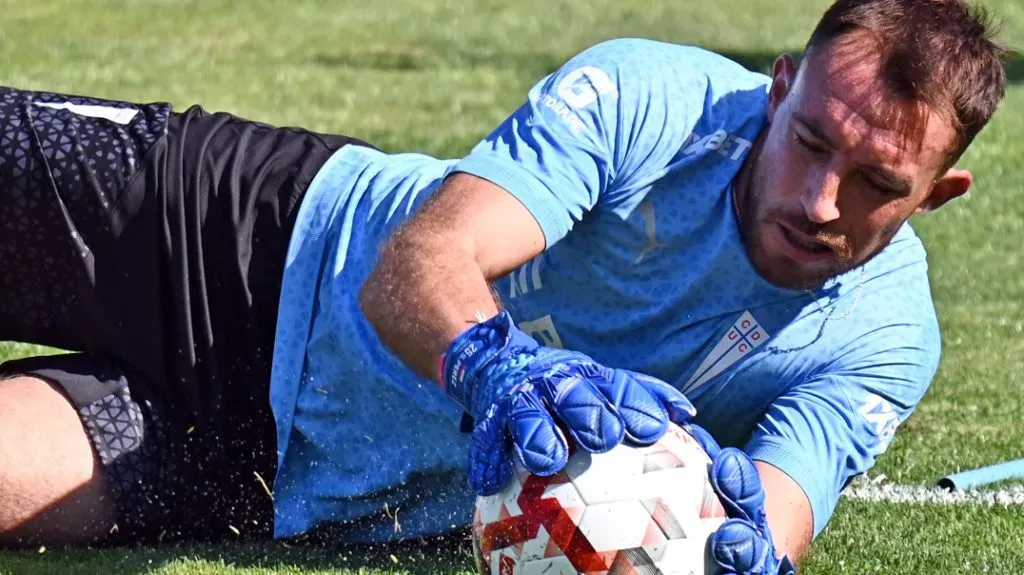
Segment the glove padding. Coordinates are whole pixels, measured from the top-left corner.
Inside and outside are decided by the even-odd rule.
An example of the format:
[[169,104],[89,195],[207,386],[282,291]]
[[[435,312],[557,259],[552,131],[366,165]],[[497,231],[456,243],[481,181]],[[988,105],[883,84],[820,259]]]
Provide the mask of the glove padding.
[[671,421],[684,426],[693,418],[693,405],[677,390],[661,380],[629,371],[602,366],[584,354],[542,346],[515,326],[506,311],[469,329],[453,342],[443,360],[442,376],[447,394],[475,420],[471,439],[469,477],[470,487],[479,495],[491,495],[504,487],[513,475],[512,452],[526,470],[538,475],[552,475],[562,469],[568,460],[569,447],[563,428],[582,449],[597,453],[608,451],[623,441],[637,445],[650,445],[662,437]]
[[693,424],[690,428],[691,433],[705,449],[712,461],[709,471],[711,484],[721,501],[729,519],[710,536],[708,548],[708,563],[714,570],[710,572],[726,575],[796,575],[796,568],[787,557],[777,558],[772,536],[767,521],[765,509],[765,494],[757,469],[748,455],[741,450],[734,448],[721,448],[706,430]]

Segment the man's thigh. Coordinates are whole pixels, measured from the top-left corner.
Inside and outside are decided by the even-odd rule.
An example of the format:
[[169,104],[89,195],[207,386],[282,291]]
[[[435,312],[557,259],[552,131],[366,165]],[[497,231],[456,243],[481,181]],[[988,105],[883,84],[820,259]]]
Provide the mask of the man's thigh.
[[14,360],[0,365],[0,482],[0,533],[0,543],[33,534],[42,543],[134,543],[267,536],[271,526],[272,505],[268,494],[255,498],[253,486],[234,486],[222,481],[232,467],[244,470],[237,457],[224,458],[225,450],[200,432],[176,425],[165,407],[148,400],[150,384],[145,376],[119,361],[100,355],[67,354]]
[[0,546],[87,544],[102,542],[116,529],[117,510],[100,461],[95,452],[77,411],[58,387],[35,377],[19,376],[0,379]]

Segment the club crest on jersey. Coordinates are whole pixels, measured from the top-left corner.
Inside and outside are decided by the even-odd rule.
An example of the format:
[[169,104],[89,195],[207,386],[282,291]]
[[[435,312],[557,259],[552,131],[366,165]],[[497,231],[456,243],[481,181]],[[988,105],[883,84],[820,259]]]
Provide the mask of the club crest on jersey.
[[700,387],[718,375],[769,340],[770,336],[749,311],[745,311],[732,325],[698,367],[683,387],[683,392],[688,393]]

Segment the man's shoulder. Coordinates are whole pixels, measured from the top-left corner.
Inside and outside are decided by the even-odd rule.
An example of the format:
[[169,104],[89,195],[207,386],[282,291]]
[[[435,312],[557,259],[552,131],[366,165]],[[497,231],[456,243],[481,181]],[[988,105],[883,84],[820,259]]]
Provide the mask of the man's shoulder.
[[627,73],[622,79],[629,80],[628,75],[632,75],[635,79],[644,78],[664,82],[667,87],[679,81],[689,85],[699,83],[725,91],[732,89],[763,89],[770,82],[770,78],[748,68],[732,57],[697,45],[674,43],[653,39],[630,37],[622,37],[606,40],[592,45],[576,55],[573,59],[585,59],[587,63],[599,67],[603,65]]
[[905,225],[886,248],[866,264],[843,275],[841,294],[835,301],[835,307],[826,321],[836,357],[844,359],[839,363],[846,365],[868,361],[879,354],[901,349],[916,356],[916,363],[930,371],[937,362],[941,350],[938,319],[931,292],[924,246],[909,225]]
[[889,243],[878,255],[863,266],[867,279],[873,283],[871,293],[878,297],[890,298],[897,294],[902,294],[905,299],[899,306],[915,313],[926,311],[934,312],[931,296],[928,269],[927,254],[923,243],[909,223],[905,223]]
[[618,37],[591,44],[580,53],[600,55],[612,61],[636,62],[641,61],[656,65],[687,66],[697,70],[714,73],[721,72],[767,77],[762,74],[751,70],[730,55],[712,50],[699,45],[669,42],[655,39],[636,37]]

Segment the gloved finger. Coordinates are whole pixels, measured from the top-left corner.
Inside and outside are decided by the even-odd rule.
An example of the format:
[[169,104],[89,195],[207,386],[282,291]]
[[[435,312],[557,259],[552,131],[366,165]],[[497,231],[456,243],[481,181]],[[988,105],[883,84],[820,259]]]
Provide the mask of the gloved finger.
[[615,408],[602,392],[593,385],[588,376],[588,363],[567,368],[559,367],[546,371],[541,378],[534,380],[535,387],[543,393],[543,398],[579,446],[590,452],[601,453],[610,450],[622,441],[625,433],[622,419]]
[[731,447],[723,448],[713,460],[710,472],[711,484],[721,500],[729,518],[740,518],[751,522],[756,527],[764,531],[767,526],[764,511],[765,494],[758,472],[752,460],[741,450]]
[[512,478],[513,468],[509,447],[509,437],[506,426],[509,406],[508,401],[501,401],[490,408],[484,418],[479,421],[472,432],[470,446],[468,481],[470,488],[479,495],[484,496],[492,495],[500,491]]
[[564,467],[568,459],[568,446],[565,436],[535,391],[527,385],[525,389],[518,391],[507,397],[509,406],[508,419],[508,428],[511,434],[516,455],[524,468],[534,474],[546,476],[555,474]]
[[670,420],[680,426],[684,425],[690,422],[696,414],[696,409],[683,393],[671,385],[657,378],[641,373],[627,371],[653,396],[658,400],[666,411]]
[[772,550],[770,545],[750,523],[739,519],[730,519],[724,523],[709,538],[707,550],[708,559],[707,563],[713,567],[708,571],[727,575],[767,574],[765,569],[770,563]]
[[713,462],[719,455],[722,449],[718,443],[708,431],[699,425],[691,423],[684,427],[701,446],[708,455]]
[[669,417],[663,402],[635,377],[633,373],[623,370],[612,370],[595,364],[586,367],[583,373],[588,380],[613,406],[622,421],[625,439],[634,445],[650,445],[660,439],[668,429]]

